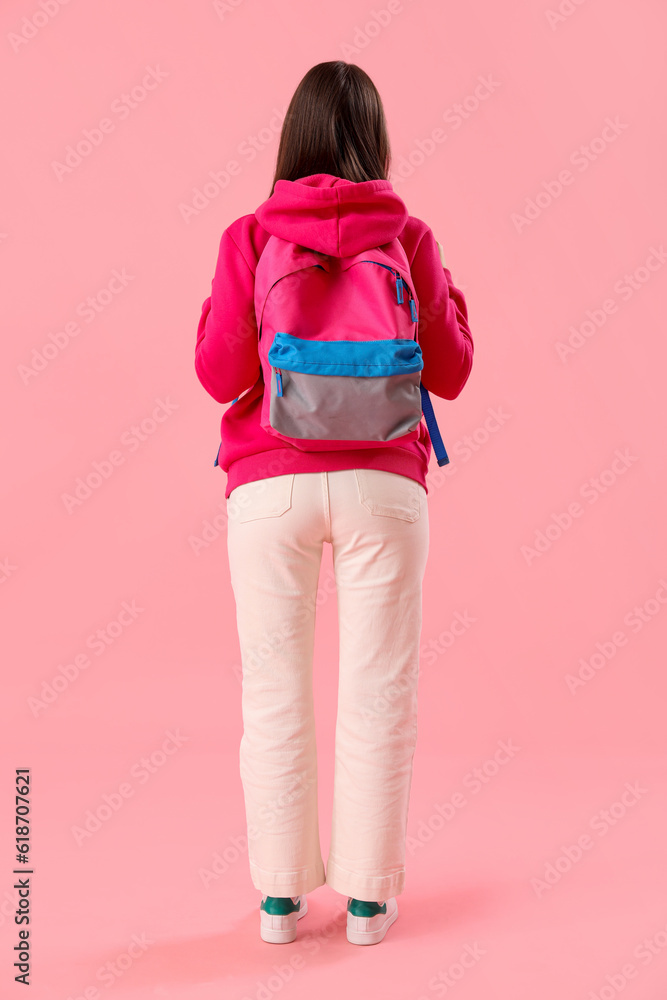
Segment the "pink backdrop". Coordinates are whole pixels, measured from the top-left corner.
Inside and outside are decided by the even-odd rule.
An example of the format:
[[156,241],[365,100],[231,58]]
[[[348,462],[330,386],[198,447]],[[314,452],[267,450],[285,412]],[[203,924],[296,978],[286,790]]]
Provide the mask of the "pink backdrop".
[[[14,868],[30,868],[31,996],[37,1000],[113,997],[199,1000],[368,994],[404,1000],[443,996],[659,1000],[667,994],[665,663],[667,584],[664,372],[666,11],[651,0],[551,0],[457,5],[426,0],[340,0],[334,7],[295,0],[146,3],[6,0],[2,7],[3,207],[0,219],[4,328],[0,607],[3,625],[1,996],[25,995],[14,979],[18,933]],[[429,470],[431,549],[425,592],[420,714],[401,916],[380,947],[359,950],[345,941],[343,899],[325,887],[313,894],[296,943],[278,949],[259,941],[258,895],[248,876],[237,746],[241,735],[238,648],[226,557],[223,472],[214,466],[221,410],[195,379],[194,345],[201,304],[209,293],[221,231],[268,196],[282,115],[300,78],[315,62],[338,58],[357,62],[373,77],[384,99],[393,147],[395,185],[413,214],[429,222],[467,299],[476,350],[472,376],[458,401],[433,400],[452,466]],[[328,850],[337,674],[336,606],[326,548],[318,609],[316,682],[322,848]],[[29,866],[16,863],[14,769],[31,768]]]

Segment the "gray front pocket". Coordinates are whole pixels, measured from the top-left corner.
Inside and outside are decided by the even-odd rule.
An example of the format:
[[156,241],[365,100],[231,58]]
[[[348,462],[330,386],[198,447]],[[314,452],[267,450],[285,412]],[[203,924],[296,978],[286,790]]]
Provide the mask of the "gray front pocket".
[[389,441],[413,431],[419,424],[422,414],[419,372],[373,377],[312,374],[281,369],[283,395],[277,395],[277,378],[271,379],[270,410],[269,416],[271,427],[283,435],[299,439],[353,440]]
[[279,434],[296,440],[369,441],[391,441],[414,432],[423,416],[420,385],[423,362],[420,346],[415,339],[389,338],[378,340],[323,340],[300,337],[283,331],[277,331],[267,355],[271,373],[269,393],[269,426]]

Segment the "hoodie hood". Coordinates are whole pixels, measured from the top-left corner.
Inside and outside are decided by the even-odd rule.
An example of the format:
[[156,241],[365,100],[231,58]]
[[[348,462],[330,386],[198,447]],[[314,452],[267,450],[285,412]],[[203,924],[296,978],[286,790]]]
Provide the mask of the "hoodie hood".
[[350,256],[389,242],[401,233],[409,217],[405,203],[394,191],[390,181],[380,179],[356,182],[321,172],[294,181],[278,180],[273,193],[255,212],[255,217],[262,227],[271,234],[297,244],[334,257]]

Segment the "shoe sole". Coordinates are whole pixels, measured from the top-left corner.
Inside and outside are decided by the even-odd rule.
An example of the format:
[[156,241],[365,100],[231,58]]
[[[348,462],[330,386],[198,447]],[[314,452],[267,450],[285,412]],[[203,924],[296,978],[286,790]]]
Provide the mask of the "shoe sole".
[[379,929],[372,931],[366,931],[352,928],[348,922],[347,931],[347,940],[351,943],[358,945],[370,945],[378,943],[383,940],[389,928],[397,918],[399,909],[395,909],[393,913],[389,916],[384,924]]
[[284,944],[296,940],[297,932],[296,922],[308,912],[307,898],[303,897],[300,910],[296,914],[296,921],[294,919],[294,913],[285,915],[267,914],[266,911],[261,911],[260,930],[261,939],[269,943]]

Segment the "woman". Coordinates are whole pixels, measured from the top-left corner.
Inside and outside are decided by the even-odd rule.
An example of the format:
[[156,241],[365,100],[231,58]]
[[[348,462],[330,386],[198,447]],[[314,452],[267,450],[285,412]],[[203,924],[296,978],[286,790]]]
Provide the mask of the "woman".
[[[254,886],[261,891],[260,930],[263,940],[279,943],[295,940],[298,919],[307,912],[306,894],[325,882],[347,897],[347,937],[355,944],[379,943],[398,914],[396,898],[404,889],[406,828],[416,730],[422,586],[429,541],[426,476],[432,445],[422,420],[417,438],[404,445],[306,452],[270,433],[259,423],[264,387],[258,352],[258,328],[254,305],[254,281],[258,260],[271,234],[330,257],[342,257],[398,239],[405,250],[419,306],[418,337],[423,356],[422,384],[440,397],[451,400],[459,395],[472,369],[473,348],[464,296],[454,285],[440,246],[427,224],[412,216],[389,182],[390,150],[382,101],[364,70],[339,60],[315,65],[298,84],[283,124],[272,191],[255,212],[237,219],[223,233],[210,297],[204,302],[197,335],[195,369],[202,386],[220,403],[234,402],[223,414],[217,463],[227,472],[228,550],[243,673],[240,767],[246,808],[250,873]],[[332,544],[340,631],[339,679],[331,845],[325,872],[319,844],[316,752],[312,688],[315,606],[323,543]]]

